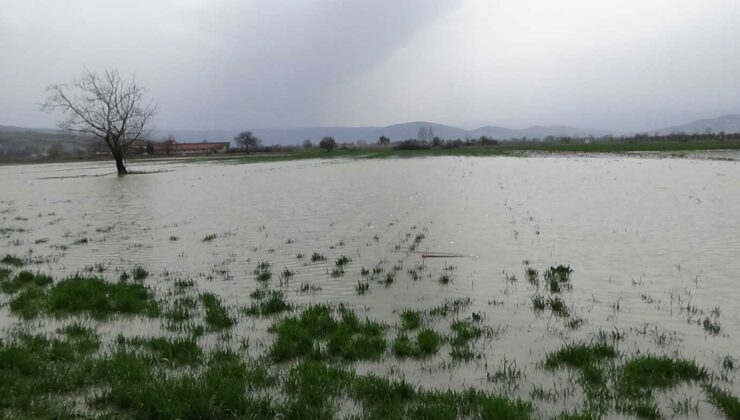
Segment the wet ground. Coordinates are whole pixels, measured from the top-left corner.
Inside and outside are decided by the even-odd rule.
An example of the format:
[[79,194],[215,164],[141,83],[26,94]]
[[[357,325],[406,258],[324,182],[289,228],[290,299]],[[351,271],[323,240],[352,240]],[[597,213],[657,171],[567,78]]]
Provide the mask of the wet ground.
[[[121,177],[112,174],[110,163],[0,166],[0,255],[11,254],[27,260],[31,268],[58,278],[87,271],[114,281],[137,264],[150,272],[147,283],[163,295],[174,279],[192,279],[200,292],[213,292],[233,309],[252,303],[251,293],[263,285],[254,273],[259,262],[267,261],[272,271],[269,287],[285,291],[288,302],[300,309],[310,303],[342,303],[362,314],[389,325],[388,340],[395,338],[400,312],[407,309],[426,311],[447,301],[465,302],[460,313],[446,317],[429,317],[429,325],[444,334],[453,320],[474,318],[487,332],[472,344],[474,358],[452,361],[447,343],[436,355],[418,360],[393,357],[354,363],[355,370],[401,377],[427,388],[478,388],[531,401],[537,414],[545,417],[581,406],[582,395],[565,370],[554,372],[542,368],[546,355],[567,343],[588,341],[604,335],[617,336],[618,349],[623,356],[647,353],[692,359],[718,376],[723,387],[739,395],[734,369],[727,369],[727,360],[740,361],[740,258],[740,163],[713,155],[675,158],[612,156],[563,156],[470,158],[458,157],[370,160],[317,160],[244,165],[225,162],[141,162],[131,168],[145,173]],[[569,308],[566,316],[533,309],[532,296],[546,296],[543,272],[559,265],[571,267],[570,287],[557,294]],[[280,315],[269,317],[241,316],[233,331],[234,340],[250,339],[249,353],[258,358],[273,341],[268,328]],[[700,418],[721,417],[694,385],[658,395],[659,407],[668,416],[675,402],[687,398],[697,403]],[[103,329],[111,337],[135,327],[142,334],[158,334],[152,321],[109,322]],[[0,310],[0,326],[7,328],[20,322],[4,305]],[[561,397],[535,399],[532,391],[540,386]],[[502,380],[495,373],[513,367],[513,380]],[[338,273],[336,262],[343,255],[349,260]],[[326,261],[311,261],[314,253],[326,257]],[[539,287],[527,279],[536,271]],[[363,273],[378,267],[378,275]]]

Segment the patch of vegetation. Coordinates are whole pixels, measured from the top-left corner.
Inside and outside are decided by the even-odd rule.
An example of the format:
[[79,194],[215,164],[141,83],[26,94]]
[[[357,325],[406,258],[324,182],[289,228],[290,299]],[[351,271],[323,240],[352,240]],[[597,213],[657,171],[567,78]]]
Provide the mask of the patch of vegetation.
[[47,395],[59,395],[80,389],[92,384],[93,380],[90,374],[93,365],[91,355],[99,348],[100,340],[94,331],[80,325],[71,325],[59,330],[60,337],[52,337],[45,335],[31,335],[24,332],[14,333],[0,341],[0,409],[5,415],[20,418],[55,417],[65,417],[70,411],[64,403],[47,397]]
[[450,283],[451,281],[451,276],[445,273],[441,275],[438,280],[439,283],[445,285]]
[[41,314],[50,314],[58,317],[68,315],[87,314],[97,319],[107,318],[115,314],[134,314],[150,316],[159,316],[159,307],[151,291],[146,287],[140,284],[116,283],[109,283],[100,278],[75,276],[60,281],[50,288],[44,287],[27,287],[10,301],[10,308],[12,312],[26,319],[33,318]]
[[562,283],[568,282],[570,280],[570,276],[573,271],[569,266],[559,265],[555,267],[551,267],[545,272],[544,276],[548,279],[553,278]]
[[395,280],[395,272],[393,271],[389,271],[386,275],[383,281],[383,284],[387,287],[391,285],[392,285]]
[[356,292],[357,290],[358,295],[363,295],[365,294],[369,291],[370,285],[368,282],[358,281],[356,287],[355,285]]
[[425,328],[416,333],[416,339],[412,341],[405,333],[399,334],[395,340],[393,346],[393,351],[396,356],[400,358],[421,358],[430,356],[437,353],[443,340],[437,332],[429,328]]
[[295,274],[295,272],[286,267],[280,274],[280,279],[283,280],[290,280]]
[[149,272],[145,269],[139,265],[135,265],[132,271],[132,276],[134,280],[138,281],[146,279],[149,275]]
[[314,252],[311,257],[311,262],[321,262],[326,260],[326,257],[323,255],[317,252]]
[[137,418],[182,419],[261,418],[272,418],[277,416],[270,397],[255,396],[252,390],[265,388],[273,381],[260,366],[248,365],[234,351],[219,349],[210,355],[204,369],[180,375],[167,375],[151,368],[145,361],[130,352],[118,351],[99,363],[97,370],[108,379],[109,386],[96,400],[96,404],[110,406],[128,417]]
[[470,347],[470,342],[478,339],[483,333],[482,328],[470,320],[458,320],[453,321],[450,327],[451,333],[450,339],[451,351],[450,355],[455,359],[470,360],[474,355]]
[[729,419],[734,420],[740,420],[740,399],[729,392],[712,385],[709,385],[704,388],[709,401]]
[[533,303],[533,308],[537,311],[542,311],[546,308],[547,304],[546,300],[545,299],[542,295],[535,295],[531,297],[532,305]]
[[471,300],[469,297],[464,297],[466,298],[445,299],[440,305],[433,307],[428,311],[431,316],[438,316],[445,317],[451,314],[456,314],[471,304]]
[[347,257],[348,256],[341,255],[336,261],[335,263],[336,267],[343,267],[349,263],[350,261],[351,263],[351,258]]
[[0,263],[7,265],[18,267],[21,267],[25,265],[25,263],[23,259],[19,257],[10,254],[6,254],[1,260],[0,258]]
[[367,319],[361,322],[353,312],[340,306],[338,312],[340,317],[336,317],[334,312],[328,305],[310,305],[299,315],[282,319],[270,327],[270,331],[275,334],[276,338],[269,351],[270,358],[278,363],[296,358],[305,357],[315,360],[333,359],[354,360],[377,360],[386,350],[386,341],[384,335],[384,328],[381,324]]
[[87,238],[81,238],[74,241],[73,244],[74,245],[88,244],[89,243],[89,239]]
[[257,281],[265,282],[270,280],[272,274],[270,270],[270,263],[267,261],[260,261],[257,266],[253,272]]
[[209,242],[214,240],[217,239],[218,235],[216,234],[207,234],[202,240],[202,242]]
[[422,315],[420,311],[406,309],[401,312],[400,316],[402,323],[401,328],[404,330],[413,330],[417,329],[421,326],[422,320]]
[[539,274],[537,270],[531,267],[527,267],[525,270],[525,275],[529,283],[536,287],[539,286]]
[[617,357],[617,350],[611,345],[601,342],[587,344],[579,343],[568,344],[556,352],[546,354],[545,368],[552,369],[561,367],[564,365],[577,368],[581,368],[594,363]]
[[205,312],[205,321],[207,325],[213,329],[223,329],[232,327],[236,322],[229,314],[228,309],[223,305],[218,297],[212,293],[204,293],[200,296]]
[[177,337],[173,338],[163,337],[137,337],[129,338],[119,335],[115,341],[119,346],[128,347],[144,348],[150,352],[151,360],[155,363],[161,363],[176,367],[185,366],[194,366],[201,363],[203,356],[203,352],[194,337]]
[[715,320],[711,318],[708,317],[704,319],[702,323],[704,330],[708,332],[709,334],[716,335],[720,333],[721,329],[719,322],[719,321]]
[[694,361],[675,359],[665,356],[643,355],[630,360],[621,368],[621,375],[619,379],[621,388],[633,394],[652,389],[666,389],[674,387],[683,381],[697,381],[707,378],[707,373],[704,369],[697,366]]
[[556,316],[563,318],[569,316],[570,312],[566,304],[561,298],[557,297],[548,298],[547,305]]
[[243,312],[248,315],[260,315],[264,316],[279,313],[286,311],[291,310],[292,306],[285,301],[285,293],[279,290],[272,290],[258,289],[250,295],[259,302],[254,302],[248,307],[244,308]]
[[11,273],[11,270],[6,270],[0,273],[0,288],[4,293],[13,294],[20,290],[30,286],[35,287],[45,287],[52,283],[52,278],[48,275],[37,273],[35,274],[29,271],[22,271],[17,274],[10,280],[8,279]]
[[177,297],[172,301],[172,305],[164,312],[163,316],[168,320],[172,322],[178,323],[190,320],[195,315],[197,308],[197,300],[191,296]]

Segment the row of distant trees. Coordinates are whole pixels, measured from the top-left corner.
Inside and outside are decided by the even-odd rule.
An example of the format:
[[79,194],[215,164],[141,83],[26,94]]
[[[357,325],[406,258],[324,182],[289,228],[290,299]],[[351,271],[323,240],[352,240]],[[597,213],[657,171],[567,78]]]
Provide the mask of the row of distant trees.
[[[61,112],[65,117],[58,125],[68,132],[94,140],[98,148],[106,148],[115,161],[118,174],[122,175],[128,173],[125,160],[131,148],[145,140],[149,134],[148,124],[156,112],[156,105],[146,98],[147,90],[136,83],[135,79],[124,79],[116,70],[109,70],[100,74],[86,71],[70,84],[52,84],[47,89],[49,95],[42,107],[43,110]],[[595,138],[549,137],[542,139],[516,139],[511,142],[569,143],[598,141],[603,142],[624,142],[631,143],[665,141],[670,142],[711,141],[740,141],[740,132],[731,134],[706,132],[701,134],[677,134],[661,135],[637,134],[632,136]],[[444,140],[434,134],[433,127],[420,127],[416,138],[397,142],[395,148],[412,149],[438,147],[460,147],[468,145],[497,145],[499,141],[486,137]],[[248,130],[237,135],[234,140],[246,153],[264,149],[261,140]],[[338,147],[335,138],[327,136],[320,141],[318,146],[328,152]],[[0,147],[0,158],[11,153],[22,154],[35,152],[31,150],[11,151]],[[55,156],[66,152],[62,147],[48,149],[46,155]],[[381,135],[377,143],[385,148],[391,144],[391,139]],[[313,148],[313,143],[307,139],[302,147]],[[88,153],[98,153],[97,149],[91,149]]]

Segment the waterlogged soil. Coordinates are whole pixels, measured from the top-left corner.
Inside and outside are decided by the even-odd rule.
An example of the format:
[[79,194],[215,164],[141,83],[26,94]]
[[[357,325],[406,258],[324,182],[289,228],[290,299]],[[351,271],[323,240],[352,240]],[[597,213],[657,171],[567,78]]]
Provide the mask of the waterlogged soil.
[[[137,162],[133,169],[143,172],[121,178],[111,173],[110,163],[0,166],[0,256],[17,256],[23,265],[3,264],[14,274],[23,269],[51,275],[56,282],[76,274],[119,282],[123,273],[132,280],[135,266],[147,272],[137,280],[152,290],[165,312],[178,296],[191,296],[203,306],[209,293],[219,299],[232,322],[209,329],[208,316],[196,342],[206,351],[224,344],[243,352],[244,357],[268,360],[278,330],[272,327],[287,317],[299,317],[310,305],[325,304],[334,309],[339,331],[344,327],[338,314],[346,309],[379,325],[388,345],[367,357],[341,343],[299,357],[334,361],[359,375],[370,374],[407,381],[428,390],[474,389],[531,403],[533,418],[548,418],[583,409],[590,398],[576,367],[546,368],[545,358],[569,344],[609,341],[619,366],[643,354],[696,362],[712,378],[651,391],[659,414],[667,418],[678,412],[694,418],[723,418],[724,414],[707,400],[708,383],[739,396],[736,369],[740,361],[740,258],[740,164],[735,160],[614,156],[454,157],[373,160],[351,159],[248,164],[221,162]],[[113,346],[118,337],[173,335],[173,330],[157,317],[141,316],[85,317],[100,333],[105,346]],[[20,326],[31,332],[50,333],[79,319],[48,314],[26,321],[10,309],[11,294],[1,294],[0,323],[5,336]],[[283,291],[285,304],[274,311],[260,308],[257,290]],[[351,415],[358,409],[350,402],[337,402],[336,415]],[[347,328],[372,343],[371,325]],[[600,413],[608,417],[628,417],[642,412],[609,409]],[[552,276],[560,265],[573,271],[551,287]],[[402,315],[406,310],[419,311],[419,320]]]

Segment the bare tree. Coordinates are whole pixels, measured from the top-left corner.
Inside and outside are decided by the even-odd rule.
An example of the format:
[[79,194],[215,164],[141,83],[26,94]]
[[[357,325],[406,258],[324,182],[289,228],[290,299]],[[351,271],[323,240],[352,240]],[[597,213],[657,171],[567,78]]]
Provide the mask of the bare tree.
[[327,136],[322,139],[319,145],[320,148],[325,149],[329,153],[332,149],[336,148],[337,144],[334,138],[330,136]]
[[82,77],[70,84],[52,84],[47,89],[49,96],[41,108],[46,111],[59,110],[67,116],[58,126],[65,130],[88,136],[98,141],[104,142],[115,159],[118,174],[122,175],[128,173],[124,162],[128,146],[147,135],[147,124],[154,115],[156,107],[151,101],[145,101],[146,89],[138,85],[134,78],[127,80],[123,79],[116,70],[106,70],[101,76],[86,69]]
[[246,131],[238,134],[234,139],[235,142],[245,150],[248,155],[250,149],[255,149],[259,148],[261,144],[261,140],[254,135],[251,131]]

